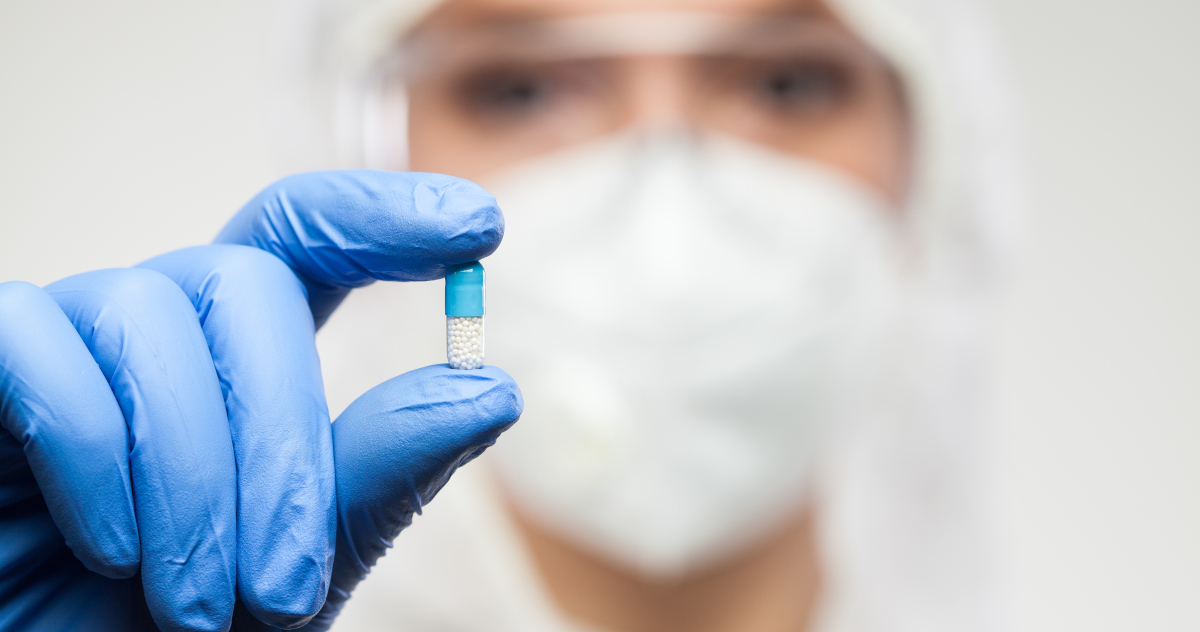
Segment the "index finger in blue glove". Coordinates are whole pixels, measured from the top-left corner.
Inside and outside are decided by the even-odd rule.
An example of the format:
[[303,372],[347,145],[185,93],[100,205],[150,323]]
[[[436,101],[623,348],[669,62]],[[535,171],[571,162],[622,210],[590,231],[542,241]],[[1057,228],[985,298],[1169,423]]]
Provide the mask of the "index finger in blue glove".
[[356,170],[307,173],[282,179],[255,196],[221,232],[215,242],[248,245],[273,253],[293,269],[305,284],[316,327],[320,327],[351,288],[364,286],[375,280],[422,281],[444,277],[448,266],[484,258],[494,252],[503,237],[504,219],[492,195],[470,181],[439,174]]

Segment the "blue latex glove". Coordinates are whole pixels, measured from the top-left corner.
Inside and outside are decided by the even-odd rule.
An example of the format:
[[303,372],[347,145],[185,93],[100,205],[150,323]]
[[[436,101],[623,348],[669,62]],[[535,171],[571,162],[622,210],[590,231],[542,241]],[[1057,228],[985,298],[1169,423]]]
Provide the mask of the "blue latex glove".
[[330,426],[313,334],[350,289],[380,279],[414,281],[438,279],[449,265],[481,258],[495,250],[503,234],[503,219],[491,196],[471,183],[446,176],[359,171],[306,174],[284,179],[257,195],[211,245],[171,252],[134,268],[87,272],[41,288],[20,282],[0,283],[0,623],[2,630],[199,630],[295,628],[320,612],[309,628],[325,629],[356,583],[457,467],[479,453],[519,416],[523,403],[515,383],[497,368],[458,372],[440,364],[401,375],[366,393]]

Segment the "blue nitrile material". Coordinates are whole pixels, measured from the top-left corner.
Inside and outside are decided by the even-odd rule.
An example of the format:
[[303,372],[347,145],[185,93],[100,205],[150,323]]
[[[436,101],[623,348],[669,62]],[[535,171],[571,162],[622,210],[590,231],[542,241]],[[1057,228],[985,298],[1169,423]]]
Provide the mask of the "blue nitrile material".
[[218,237],[219,244],[176,250],[131,268],[86,272],[41,288],[19,281],[0,283],[0,631],[70,630],[74,632],[278,632],[278,628],[326,631],[352,590],[458,466],[476,456],[519,416],[524,402],[513,379],[493,366],[465,372],[440,364],[406,373],[371,390],[330,425],[313,333],[350,290],[376,280],[431,281],[495,251],[505,224],[492,196],[474,184],[450,176],[369,171],[298,174],[273,184],[248,203]]
[[485,312],[486,296],[484,267],[477,261],[471,262],[450,267],[446,277],[445,298],[445,312],[446,316],[467,317],[483,316]]

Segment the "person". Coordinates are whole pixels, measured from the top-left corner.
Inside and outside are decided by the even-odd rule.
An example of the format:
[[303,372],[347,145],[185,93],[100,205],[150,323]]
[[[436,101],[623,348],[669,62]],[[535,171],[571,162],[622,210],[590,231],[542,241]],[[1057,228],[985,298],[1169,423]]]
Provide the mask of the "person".
[[[496,195],[508,221],[505,246],[489,259],[488,357],[514,374],[528,400],[523,419],[481,462],[458,476],[355,593],[335,630],[612,630],[988,630],[1004,628],[1003,567],[997,551],[998,497],[990,482],[979,341],[1017,196],[1004,78],[978,6],[951,0],[657,0],[651,1],[433,0],[420,2],[316,2],[287,9],[277,36],[280,124],[296,167],[335,164],[447,173],[471,179]],[[418,287],[378,286],[354,297],[321,334],[330,398],[347,402],[405,358],[437,352],[378,334],[391,323],[434,331],[432,296]]]
[[[971,6],[945,0],[657,0],[646,2],[516,0],[364,1],[288,3],[278,37],[279,147],[296,166],[365,166],[385,171],[322,172],[285,178],[252,200],[211,245],[167,254],[129,270],[88,272],[41,289],[17,282],[0,286],[0,364],[6,498],[0,613],[5,629],[261,629],[548,630],[989,630],[1003,627],[976,347],[1012,200],[1003,94],[983,26]],[[450,265],[483,258],[489,274],[488,358],[516,375],[522,390],[501,370],[418,369],[366,391],[329,427],[322,392],[343,403],[377,382],[389,359],[422,357],[421,341],[440,342],[427,287],[367,282],[436,280]],[[475,457],[521,416],[483,463],[462,472],[425,508],[458,466]],[[312,335],[323,324],[320,364]]]

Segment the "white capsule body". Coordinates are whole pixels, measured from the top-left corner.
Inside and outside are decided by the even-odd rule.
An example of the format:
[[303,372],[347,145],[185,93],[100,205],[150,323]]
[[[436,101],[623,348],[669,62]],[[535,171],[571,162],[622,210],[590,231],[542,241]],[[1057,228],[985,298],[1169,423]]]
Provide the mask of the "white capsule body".
[[484,316],[468,317],[446,316],[447,330],[446,329],[447,361],[453,369],[478,369],[483,366],[484,356]]

